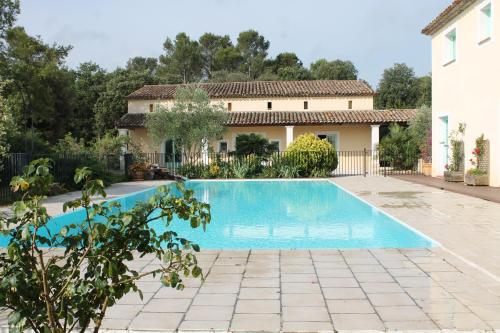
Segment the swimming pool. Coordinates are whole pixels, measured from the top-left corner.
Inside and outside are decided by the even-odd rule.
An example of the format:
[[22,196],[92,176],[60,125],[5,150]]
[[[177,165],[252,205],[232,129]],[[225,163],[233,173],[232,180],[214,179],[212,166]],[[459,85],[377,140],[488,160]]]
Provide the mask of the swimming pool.
[[[268,180],[218,181],[187,181],[186,187],[194,190],[196,198],[211,204],[212,220],[204,233],[202,228],[193,229],[186,223],[172,223],[172,228],[184,237],[197,243],[204,249],[235,249],[346,248],[422,248],[435,246],[433,241],[409,228],[391,217],[327,180]],[[53,228],[60,229],[63,225],[83,220],[83,211],[75,211],[52,218]],[[124,208],[131,208],[136,201],[145,200],[156,191],[152,189],[136,193],[118,199]],[[159,231],[163,228],[161,222],[150,225]],[[8,240],[4,236],[0,240],[0,246],[5,246]]]

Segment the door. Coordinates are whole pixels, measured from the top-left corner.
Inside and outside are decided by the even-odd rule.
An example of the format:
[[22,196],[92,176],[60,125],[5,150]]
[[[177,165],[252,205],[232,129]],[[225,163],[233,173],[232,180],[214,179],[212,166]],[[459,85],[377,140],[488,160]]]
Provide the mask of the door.
[[323,134],[318,134],[317,137],[321,139],[326,139],[334,148],[334,149],[338,151],[339,150],[338,143],[338,137],[337,133],[327,133]]
[[171,168],[173,169],[177,168],[180,164],[181,160],[181,154],[179,150],[176,150],[175,142],[172,140],[166,140],[164,147],[165,147],[165,165],[167,168]]
[[449,162],[449,143],[448,122],[448,116],[443,116],[445,117],[440,117],[441,123],[441,137],[440,142],[441,150],[442,162],[440,167],[442,168],[443,172],[444,172],[445,167]]

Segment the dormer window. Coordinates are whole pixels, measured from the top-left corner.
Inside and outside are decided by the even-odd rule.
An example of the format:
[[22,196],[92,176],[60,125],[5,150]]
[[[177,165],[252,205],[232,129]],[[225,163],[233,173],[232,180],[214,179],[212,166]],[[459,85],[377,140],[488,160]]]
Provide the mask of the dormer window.
[[273,102],[269,101],[267,103],[267,110],[272,110],[272,103]]
[[350,100],[348,102],[348,108],[350,111],[353,107],[353,102],[354,101]]
[[232,103],[230,102],[228,102],[227,107],[228,111],[232,111]]
[[308,108],[308,101],[304,101],[304,110],[307,110]]
[[483,5],[479,9],[479,43],[483,43],[491,38],[493,25],[492,18],[492,4],[490,0]]
[[457,50],[457,33],[455,28],[451,30],[445,35],[444,48],[444,65],[446,65],[456,60]]
[[154,105],[153,104],[149,104],[149,112],[153,112],[154,110]]

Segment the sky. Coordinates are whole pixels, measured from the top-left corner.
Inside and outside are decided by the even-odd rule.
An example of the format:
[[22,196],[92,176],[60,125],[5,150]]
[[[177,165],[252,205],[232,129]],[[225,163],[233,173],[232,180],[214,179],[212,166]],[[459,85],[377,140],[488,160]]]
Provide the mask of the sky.
[[93,61],[110,71],[125,64],[128,59],[135,56],[158,57],[163,51],[163,43],[167,37],[174,38],[177,33],[184,32],[196,39],[205,32],[230,35],[235,44],[239,31],[255,29],[271,42],[269,53],[272,57],[282,52],[295,52],[306,66],[320,58],[349,60],[353,62],[359,71],[359,78],[366,80],[376,88],[384,69],[402,61],[412,67],[419,76],[429,74],[431,69],[431,47],[430,38],[421,34],[421,29],[443,10],[452,0],[260,0],[59,0],[21,0],[21,11],[17,24],[25,27],[29,34],[40,36],[45,42],[74,46],[67,59],[68,67],[75,68],[82,62]]

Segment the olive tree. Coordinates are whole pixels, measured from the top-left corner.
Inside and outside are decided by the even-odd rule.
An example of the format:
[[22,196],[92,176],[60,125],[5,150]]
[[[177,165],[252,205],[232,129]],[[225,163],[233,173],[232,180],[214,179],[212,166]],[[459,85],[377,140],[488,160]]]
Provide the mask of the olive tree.
[[[126,294],[135,290],[142,297],[136,281],[148,275],[158,276],[163,285],[179,289],[183,288],[182,276],[201,277],[202,272],[193,253],[199,251],[199,246],[181,237],[169,228],[175,217],[190,224],[193,229],[210,223],[210,206],[196,200],[191,192],[178,187],[182,195],[178,197],[172,195],[167,187],[162,187],[146,202],[138,202],[131,210],[124,210],[117,201],[97,203],[92,200],[95,196],[106,196],[102,180],[93,179],[91,170],[86,167],[76,170],[75,183],[83,183],[82,196],[66,203],[63,210],[82,208],[85,217],[63,226],[55,226],[42,202],[53,181],[49,159],[39,159],[26,166],[23,175],[13,178],[11,185],[14,191],[22,193],[22,199],[13,204],[13,217],[0,217],[1,230],[11,237],[5,253],[0,253],[0,308],[10,308],[9,326],[20,331],[31,329],[35,332],[69,332],[77,329],[81,332],[92,326],[97,333],[107,310]],[[157,257],[159,265],[139,272],[130,265],[132,259],[145,256]],[[150,228],[150,223],[163,223],[166,228],[160,232]]]

